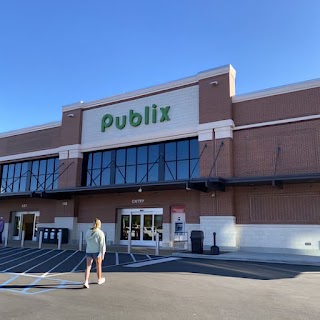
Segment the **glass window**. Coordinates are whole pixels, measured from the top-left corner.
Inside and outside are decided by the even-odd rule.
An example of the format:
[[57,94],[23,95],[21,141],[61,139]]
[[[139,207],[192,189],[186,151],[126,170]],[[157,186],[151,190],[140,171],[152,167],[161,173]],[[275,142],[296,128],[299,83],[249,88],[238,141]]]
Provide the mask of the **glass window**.
[[169,161],[176,160],[176,142],[165,143],[165,161]]
[[137,149],[135,148],[128,148],[127,151],[127,165],[136,165],[136,161]]
[[135,183],[136,181],[136,166],[128,166],[126,169],[126,182],[129,183]]
[[189,161],[187,160],[177,161],[177,179],[188,179],[189,177]]
[[119,166],[123,166],[125,165],[126,157],[126,149],[119,149],[118,151],[117,149],[116,156],[116,165]]
[[[152,181],[170,181],[180,179],[187,179],[199,177],[199,149],[197,137],[191,139],[187,139],[140,146],[117,149],[87,154],[88,161],[84,163],[84,169],[87,176],[86,186],[117,184],[129,184]],[[164,153],[164,157],[159,159],[160,151]],[[100,154],[102,154],[102,166],[101,163]],[[111,162],[113,158],[115,162]]]
[[140,146],[137,151],[138,155],[137,154],[138,158],[138,164],[143,164],[147,163],[147,146]]
[[179,141],[177,144],[177,160],[185,159],[189,159],[189,140],[184,140],[186,141]]
[[95,169],[100,169],[101,167],[101,153],[99,152],[95,153],[93,155],[93,161],[92,168]]
[[150,163],[154,163],[154,162],[158,161],[159,155],[159,145],[157,144],[155,145],[150,145],[149,148],[149,153],[148,162]]
[[116,176],[115,178],[116,184],[124,184],[125,182],[125,167],[117,167],[116,170]]
[[190,142],[190,158],[192,159],[199,158],[199,146],[198,139],[191,139]]

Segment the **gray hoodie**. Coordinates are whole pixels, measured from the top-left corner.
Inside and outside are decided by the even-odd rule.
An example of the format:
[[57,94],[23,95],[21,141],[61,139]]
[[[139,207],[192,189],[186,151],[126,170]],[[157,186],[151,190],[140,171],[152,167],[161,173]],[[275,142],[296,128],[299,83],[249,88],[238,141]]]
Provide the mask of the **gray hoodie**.
[[105,254],[106,250],[105,237],[104,233],[101,229],[97,228],[95,229],[92,228],[87,231],[86,236],[86,244],[87,242],[86,251],[88,253],[100,253],[103,255]]

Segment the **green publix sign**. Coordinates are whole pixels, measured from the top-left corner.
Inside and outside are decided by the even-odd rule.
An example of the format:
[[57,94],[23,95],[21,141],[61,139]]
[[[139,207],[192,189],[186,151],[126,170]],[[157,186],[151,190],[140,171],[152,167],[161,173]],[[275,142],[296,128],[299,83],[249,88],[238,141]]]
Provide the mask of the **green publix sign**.
[[[129,124],[133,127],[137,127],[144,121],[145,126],[151,123],[156,123],[158,119],[158,112],[157,105],[153,104],[151,108],[149,106],[145,106],[144,111],[144,115],[141,114],[133,110],[129,110],[128,120]],[[126,127],[127,121],[127,115],[118,116],[114,118],[111,114],[106,114],[102,117],[101,126],[101,132],[105,132],[105,130],[111,127],[115,123],[116,128],[120,130]],[[170,121],[169,114],[170,106],[166,106],[164,107],[160,107],[160,122]]]

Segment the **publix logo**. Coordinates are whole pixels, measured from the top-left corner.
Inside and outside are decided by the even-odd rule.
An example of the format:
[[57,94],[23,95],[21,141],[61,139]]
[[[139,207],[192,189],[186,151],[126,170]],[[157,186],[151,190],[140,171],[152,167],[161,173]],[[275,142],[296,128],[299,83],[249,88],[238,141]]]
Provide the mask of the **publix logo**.
[[111,127],[114,123],[116,128],[120,130],[126,127],[127,121],[133,127],[138,127],[143,121],[145,125],[149,125],[151,123],[157,123],[159,118],[159,122],[170,121],[169,114],[170,106],[160,107],[158,111],[157,104],[153,104],[151,108],[149,106],[145,106],[144,110],[144,114],[141,114],[133,110],[129,110],[129,115],[115,116],[115,120],[113,115],[109,114],[105,114],[102,118],[101,125],[101,132],[105,132],[106,129]]

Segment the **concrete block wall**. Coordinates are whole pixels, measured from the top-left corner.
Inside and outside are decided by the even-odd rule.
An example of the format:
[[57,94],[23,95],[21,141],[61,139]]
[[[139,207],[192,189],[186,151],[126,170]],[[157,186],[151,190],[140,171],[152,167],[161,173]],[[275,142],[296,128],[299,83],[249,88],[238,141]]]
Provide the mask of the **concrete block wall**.
[[303,251],[308,250],[312,251],[313,250],[320,251],[320,225],[272,225],[263,224],[259,225],[236,225],[239,249],[247,249],[247,250],[260,248],[259,251],[266,249],[269,251],[277,252]]
[[200,228],[198,228],[204,232],[204,248],[212,247],[213,243],[213,232],[216,232],[216,245],[220,247],[220,249],[235,249],[237,246],[236,242],[236,238],[235,217],[233,216],[200,216]]

